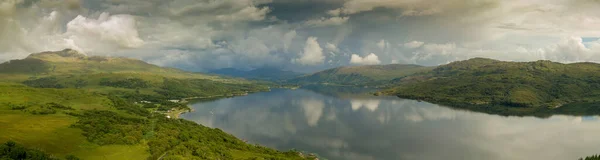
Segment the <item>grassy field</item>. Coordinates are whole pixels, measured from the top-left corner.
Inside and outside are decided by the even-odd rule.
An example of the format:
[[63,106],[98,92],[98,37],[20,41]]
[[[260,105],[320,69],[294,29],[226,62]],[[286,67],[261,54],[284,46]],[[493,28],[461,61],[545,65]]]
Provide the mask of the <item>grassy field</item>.
[[[143,146],[131,146],[123,145],[101,146],[93,144],[87,141],[83,134],[81,129],[70,127],[78,120],[77,118],[60,112],[55,114],[39,115],[28,113],[27,109],[21,110],[13,110],[6,104],[41,104],[53,102],[60,103],[71,106],[75,109],[73,112],[81,112],[87,110],[114,110],[108,107],[109,99],[80,90],[72,89],[42,89],[30,88],[20,84],[0,83],[0,125],[2,128],[0,131],[0,144],[10,140],[31,148],[35,148],[52,154],[59,157],[63,157],[67,155],[74,155],[81,158],[88,159],[127,159],[145,157],[149,155]],[[105,156],[108,158],[98,157],[99,155]]]

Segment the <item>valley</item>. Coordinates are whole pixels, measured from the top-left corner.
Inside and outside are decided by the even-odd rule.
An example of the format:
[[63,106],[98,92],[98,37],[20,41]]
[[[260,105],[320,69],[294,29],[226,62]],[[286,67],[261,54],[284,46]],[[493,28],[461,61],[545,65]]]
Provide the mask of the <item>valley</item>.
[[187,72],[171,68],[163,68],[137,60],[125,58],[97,57],[90,57],[69,49],[60,51],[38,53],[21,60],[14,60],[0,64],[0,76],[7,77],[0,80],[0,126],[4,126],[0,133],[0,141],[9,147],[17,145],[35,149],[20,156],[39,156],[42,152],[52,159],[155,159],[159,157],[163,159],[181,158],[222,159],[274,158],[281,159],[313,159],[310,157],[298,156],[297,151],[282,152],[256,145],[248,144],[218,129],[209,128],[181,119],[171,113],[190,110],[185,101],[180,101],[192,97],[206,97],[243,95],[254,92],[269,91],[268,86],[245,80]]

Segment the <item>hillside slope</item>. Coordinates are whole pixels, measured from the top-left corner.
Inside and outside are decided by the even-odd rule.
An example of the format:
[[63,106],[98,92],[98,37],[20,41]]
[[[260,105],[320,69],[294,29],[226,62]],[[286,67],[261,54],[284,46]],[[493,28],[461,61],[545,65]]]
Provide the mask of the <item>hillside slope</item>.
[[140,60],[120,57],[87,56],[69,48],[61,51],[34,53],[23,59],[17,60],[13,60],[0,64],[0,74],[10,74],[33,75],[41,76],[50,75],[73,74],[84,74],[107,73],[126,73],[149,74],[159,74],[164,76],[180,78],[222,79],[221,77],[189,72],[184,71],[172,68],[165,68],[150,64]]
[[424,79],[409,85],[400,85],[393,89],[385,91],[385,94],[391,94],[404,98],[421,100],[453,106],[497,113],[516,114],[525,114],[550,112],[570,114],[600,114],[600,109],[596,103],[600,101],[600,64],[590,63],[580,63],[564,64],[548,61],[522,62],[506,62],[481,58],[475,58],[468,60],[455,62],[437,67],[427,74]]
[[176,99],[191,97],[240,94],[244,94],[248,92],[252,92],[268,90],[267,86],[259,85],[247,80],[230,78],[183,71],[178,69],[161,67],[138,60],[134,59],[117,57],[118,58],[94,56],[90,57],[69,49],[60,51],[36,53],[31,55],[24,59],[18,60],[13,60],[0,64],[0,77],[4,77],[0,81],[22,83],[32,87],[43,88],[77,88],[90,90],[98,92],[107,93],[118,91],[123,92],[134,92],[154,96]]
[[323,84],[346,85],[356,85],[360,86],[367,85],[384,85],[389,83],[393,80],[418,73],[426,72],[432,69],[432,67],[427,67],[416,65],[394,64],[387,65],[378,65],[356,66],[340,67],[326,70],[294,79],[288,81],[289,83],[306,84]]
[[[13,146],[17,144],[36,150],[18,149],[23,151],[17,159],[23,159],[26,152],[55,159],[78,157],[84,159],[159,159],[236,159],[314,159],[314,157],[302,156],[296,151],[283,152],[252,144],[248,144],[237,138],[218,129],[209,128],[189,121],[168,117],[172,112],[189,110],[184,100],[189,97],[211,97],[243,95],[249,92],[266,91],[269,87],[246,80],[220,77],[182,71],[177,69],[159,67],[135,59],[103,57],[89,57],[71,50],[37,53],[21,60],[14,60],[0,64],[0,127],[0,143]],[[48,155],[40,153],[45,151]]]

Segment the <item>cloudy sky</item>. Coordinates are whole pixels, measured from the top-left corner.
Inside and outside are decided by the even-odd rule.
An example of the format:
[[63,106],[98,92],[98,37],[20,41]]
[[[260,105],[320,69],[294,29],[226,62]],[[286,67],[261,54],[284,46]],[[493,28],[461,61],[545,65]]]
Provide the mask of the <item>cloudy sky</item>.
[[230,67],[248,69],[266,66],[298,71],[312,71],[339,66],[352,65],[405,63],[425,65],[436,65],[476,57],[482,57],[515,61],[529,61],[543,59],[564,62],[591,61],[600,63],[600,1],[595,0],[373,0],[0,0],[0,62],[26,57],[29,53],[70,48],[92,55],[124,56],[141,59],[154,64],[198,71]]

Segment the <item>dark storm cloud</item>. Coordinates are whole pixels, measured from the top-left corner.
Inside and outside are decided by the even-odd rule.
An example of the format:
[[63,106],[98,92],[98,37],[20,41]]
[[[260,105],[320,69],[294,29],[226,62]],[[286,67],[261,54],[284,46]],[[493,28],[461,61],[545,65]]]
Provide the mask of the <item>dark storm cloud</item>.
[[293,23],[302,22],[308,20],[322,17],[327,16],[327,11],[332,10],[338,8],[342,6],[344,1],[342,0],[275,0],[271,3],[265,4],[260,6],[265,6],[270,8],[273,10],[269,14],[270,16],[274,16],[281,20],[288,21],[289,23]]
[[270,66],[301,71],[311,71],[346,65],[402,63],[413,63],[425,65],[435,65],[473,57],[485,57],[519,61],[545,59],[565,62],[580,61],[600,61],[600,42],[583,42],[580,37],[600,37],[599,2],[594,0],[567,1],[563,0],[449,0],[445,1],[429,0],[220,0],[18,0],[0,0],[0,61],[25,57],[28,53],[66,48],[72,48],[94,55],[124,56],[142,59],[158,65],[179,67],[199,71],[224,67],[251,68]]

